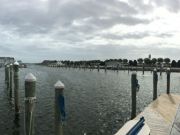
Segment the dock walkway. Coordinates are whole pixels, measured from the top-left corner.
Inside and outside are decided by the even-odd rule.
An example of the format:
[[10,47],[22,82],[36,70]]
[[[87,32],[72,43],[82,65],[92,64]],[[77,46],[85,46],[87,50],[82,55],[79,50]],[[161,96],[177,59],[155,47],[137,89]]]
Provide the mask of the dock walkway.
[[[180,103],[180,95],[172,94],[162,94],[154,101],[149,104],[144,110],[144,111],[139,114],[135,119],[138,119],[138,121],[140,117],[144,116],[145,120],[145,121],[148,125],[151,131],[150,135],[180,135],[180,107],[178,110],[178,107]],[[117,133],[116,135],[122,135]],[[178,127],[179,125],[179,129]]]
[[[173,123],[175,118],[178,107],[180,103],[180,95],[172,94],[163,94],[161,95],[147,107],[146,107],[144,111],[138,115],[135,119],[139,119],[142,115],[143,117],[144,115],[146,122],[150,128],[151,132],[151,135],[169,135],[172,128]],[[180,132],[179,133],[180,135]]]

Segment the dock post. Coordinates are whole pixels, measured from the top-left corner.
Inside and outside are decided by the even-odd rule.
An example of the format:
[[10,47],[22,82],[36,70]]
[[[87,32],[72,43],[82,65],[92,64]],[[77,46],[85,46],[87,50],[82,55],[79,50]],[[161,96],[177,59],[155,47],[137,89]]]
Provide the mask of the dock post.
[[160,76],[162,76],[162,65],[161,63],[160,70]]
[[143,76],[144,74],[144,62],[143,64]]
[[157,86],[158,78],[157,69],[154,69],[153,74],[153,100],[157,99]]
[[13,65],[11,63],[9,69],[9,75],[10,73],[9,78],[9,96],[10,100],[12,100],[12,96],[13,86]]
[[98,67],[98,73],[100,69],[100,68],[99,64]]
[[19,78],[18,74],[19,70],[19,63],[17,62],[15,62],[13,66],[14,72],[14,95],[15,109],[15,114],[18,114],[19,112]]
[[25,135],[34,135],[34,114],[35,104],[36,96],[35,98],[36,84],[36,77],[31,73],[30,73],[26,75],[25,80]]
[[9,81],[10,76],[9,78],[10,74],[10,72],[9,68],[10,70],[9,65],[6,65],[5,68],[5,78],[6,88],[8,92],[9,90],[9,86],[10,82],[9,84],[10,79]]
[[63,121],[65,118],[65,113],[64,98],[64,85],[61,81],[57,81],[55,85],[54,84],[55,90],[55,135],[63,135]]
[[8,77],[7,79],[8,75],[8,72],[7,65],[5,65],[5,84],[7,84],[7,83]]
[[131,78],[131,94],[132,102],[132,106],[131,110],[132,108],[131,113],[131,119],[135,118],[136,116],[136,88],[137,84],[136,86],[137,80],[137,74],[136,73],[132,73]]
[[105,73],[107,70],[107,65],[105,65]]
[[167,68],[167,94],[170,94],[170,68]]

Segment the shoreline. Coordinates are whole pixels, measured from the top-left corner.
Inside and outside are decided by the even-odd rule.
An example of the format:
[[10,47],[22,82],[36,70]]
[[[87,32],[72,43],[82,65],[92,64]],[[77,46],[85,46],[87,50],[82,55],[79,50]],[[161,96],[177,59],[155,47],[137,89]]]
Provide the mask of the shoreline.
[[111,70],[115,70],[119,71],[120,70],[135,71],[142,71],[143,73],[143,69],[145,71],[152,71],[156,68],[157,70],[157,72],[166,72],[167,68],[170,68],[170,71],[173,72],[178,72],[176,73],[180,72],[180,68],[168,67],[161,68],[161,67],[143,67],[145,68],[141,67],[137,67],[133,66],[132,68],[132,66],[126,67],[128,66],[122,67],[118,67],[120,68],[114,67],[107,66],[109,67],[101,66],[97,67],[99,66],[90,66],[92,67],[88,66],[67,66],[51,65],[41,65],[44,66],[52,67],[63,68],[73,68],[86,69],[90,69],[94,70],[95,69],[100,70],[98,69]]

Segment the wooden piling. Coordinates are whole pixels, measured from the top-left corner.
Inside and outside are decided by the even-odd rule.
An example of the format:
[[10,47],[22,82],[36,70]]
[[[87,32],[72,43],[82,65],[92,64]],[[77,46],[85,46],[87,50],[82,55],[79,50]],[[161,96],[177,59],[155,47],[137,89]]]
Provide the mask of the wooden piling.
[[161,63],[160,70],[160,76],[162,76],[162,65]]
[[117,73],[119,70],[119,64],[117,64]]
[[12,100],[12,96],[13,86],[13,65],[11,63],[9,69],[10,70],[9,73],[10,73],[9,80],[9,96],[10,100]]
[[167,94],[170,94],[170,68],[167,68]]
[[7,65],[5,65],[5,84],[7,84],[7,83],[8,77],[7,79],[8,75],[8,72]]
[[6,65],[5,70],[6,74],[5,72],[5,78],[6,88],[9,93],[9,86],[10,82],[9,84],[10,78],[10,70],[9,65]]
[[143,64],[143,69],[142,67],[143,73],[144,76],[144,71],[145,67],[144,66],[144,62]]
[[34,114],[35,104],[36,96],[35,98],[36,84],[36,77],[32,74],[30,73],[26,75],[25,80],[25,135],[34,135]]
[[157,99],[157,86],[158,78],[157,69],[154,69],[153,74],[153,100]]
[[105,73],[107,70],[107,65],[105,65]]
[[62,121],[63,117],[62,114],[61,109],[65,109],[63,108],[59,108],[62,107],[64,104],[64,100],[63,101],[59,99],[61,98],[61,99],[63,98],[64,99],[63,92],[64,94],[63,90],[64,92],[64,84],[60,81],[56,81],[58,82],[54,85],[55,89],[55,135],[63,135],[63,125]]
[[131,78],[131,94],[132,102],[131,107],[132,105],[131,110],[131,119],[135,118],[136,116],[136,91],[137,83],[136,85],[137,81],[137,74],[136,73],[132,73]]
[[129,73],[129,63],[128,65],[128,75]]
[[17,62],[15,62],[13,66],[14,72],[14,95],[15,109],[15,113],[18,114],[19,112],[19,74],[18,76],[19,68],[19,63]]

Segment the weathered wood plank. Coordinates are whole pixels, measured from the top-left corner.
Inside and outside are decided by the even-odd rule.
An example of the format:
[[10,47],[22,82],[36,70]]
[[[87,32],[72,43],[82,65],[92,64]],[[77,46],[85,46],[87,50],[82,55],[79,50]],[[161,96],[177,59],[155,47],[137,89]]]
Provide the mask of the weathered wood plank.
[[[143,116],[145,117],[145,122],[149,127],[151,131],[150,135],[169,135],[170,131],[171,131],[174,119],[176,115],[177,109],[180,103],[180,95],[172,94],[162,94],[155,100],[148,105],[144,110],[144,111],[139,114],[135,119],[138,119]],[[177,133],[179,131],[173,131]]]
[[138,115],[135,119],[137,119],[142,116],[144,116],[146,120],[146,122],[149,126],[151,130],[151,135],[167,135],[169,134],[172,127],[172,124],[174,120],[176,113],[178,107],[180,103],[180,95],[170,94],[163,94],[161,95],[147,107],[146,107],[144,111]]

